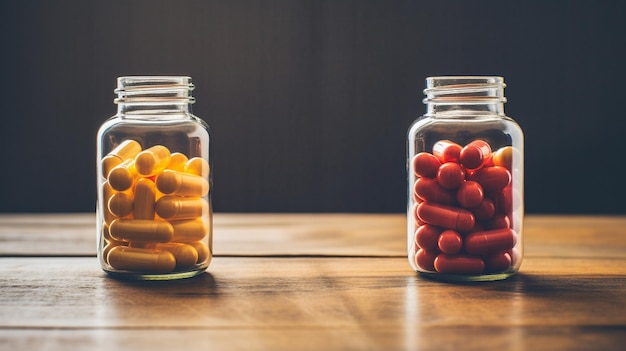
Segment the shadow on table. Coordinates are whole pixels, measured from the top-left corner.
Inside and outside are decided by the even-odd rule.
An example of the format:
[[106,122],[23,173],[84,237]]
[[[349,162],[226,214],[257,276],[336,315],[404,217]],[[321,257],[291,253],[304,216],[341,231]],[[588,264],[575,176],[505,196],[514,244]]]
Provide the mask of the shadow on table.
[[145,292],[146,293],[173,296],[219,296],[219,288],[212,274],[208,272],[204,272],[194,277],[174,280],[133,280],[117,279],[109,277],[105,277],[107,289],[121,289],[128,291],[129,289],[135,293]]

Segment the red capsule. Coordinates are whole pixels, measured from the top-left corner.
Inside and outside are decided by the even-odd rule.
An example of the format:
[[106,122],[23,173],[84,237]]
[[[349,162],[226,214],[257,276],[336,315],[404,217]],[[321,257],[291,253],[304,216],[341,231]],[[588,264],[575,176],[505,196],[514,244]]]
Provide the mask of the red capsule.
[[463,233],[465,234],[473,232],[481,231],[485,230],[484,226],[481,222],[477,221],[476,220],[474,227],[466,232]]
[[442,204],[446,204],[450,205],[455,203],[455,197],[454,193],[443,188],[438,184],[435,180],[427,178],[420,178],[415,182],[414,189],[414,193],[420,198],[425,201],[427,201]]
[[417,266],[423,270],[428,271],[435,271],[434,262],[439,253],[438,251],[428,251],[421,248],[416,254],[415,258],[415,262]]
[[439,254],[434,261],[434,267],[437,272],[444,274],[478,275],[484,272],[485,264],[481,258],[467,255],[453,255]]
[[415,241],[418,246],[423,249],[430,250],[437,248],[439,235],[440,235],[441,231],[438,227],[428,224],[424,224],[419,227],[415,232]]
[[469,211],[464,209],[425,202],[417,207],[416,213],[419,219],[426,223],[463,232],[467,231],[473,228],[475,224],[475,219],[473,214]]
[[416,226],[421,226],[427,224],[425,223],[418,218],[417,217],[415,222]]
[[424,201],[422,200],[424,199],[419,198],[415,192],[414,190],[413,193],[412,199],[414,203],[418,204]]
[[518,210],[522,204],[522,199],[519,190],[510,185],[509,185],[500,191],[493,193],[488,194],[494,201],[496,208],[496,212],[500,213],[509,214],[514,211]]
[[413,206],[412,210],[413,216],[415,223],[415,230],[416,230],[421,226],[426,224],[417,216],[417,209],[419,205],[419,203],[417,203]]
[[511,223],[509,217],[505,215],[498,214],[493,217],[492,218],[492,219],[485,223],[485,228],[490,230],[493,229],[509,228],[511,227]]
[[511,175],[507,169],[503,167],[496,166],[492,167],[485,167],[470,173],[468,180],[476,181],[483,187],[484,192],[493,192],[501,190],[509,184],[511,180]]
[[508,250],[508,252],[511,258],[511,266],[515,267],[515,266],[519,265],[521,260],[522,260],[521,252],[518,248],[514,248],[510,250]]
[[482,165],[484,167],[491,167],[495,166],[494,161],[494,156],[493,152],[490,156],[485,159]]
[[457,163],[453,162],[448,162],[441,165],[438,170],[436,176],[436,180],[440,186],[446,189],[456,189],[464,182],[466,174],[462,166]]
[[458,162],[459,160],[461,150],[461,146],[449,140],[441,140],[436,142],[433,146],[433,153],[442,163],[449,162]]
[[482,166],[485,160],[488,159],[491,154],[491,148],[489,144],[483,140],[474,140],[465,146],[460,152],[460,157],[459,155],[460,163],[469,169],[476,169]]
[[442,165],[438,158],[431,154],[427,152],[420,152],[413,157],[412,163],[412,167],[414,172],[416,176],[420,177],[433,178],[436,176],[438,168]]
[[512,260],[511,256],[508,252],[504,251],[502,252],[498,252],[494,254],[488,256],[484,259],[487,271],[492,272],[501,272],[511,268]]
[[439,236],[438,240],[437,245],[441,251],[446,254],[454,254],[458,253],[461,249],[463,245],[463,240],[460,234],[453,230],[444,230]]
[[494,203],[491,199],[487,198],[483,198],[481,202],[477,207],[472,209],[476,219],[482,221],[491,219],[495,213],[495,207]]
[[509,219],[510,225],[508,226],[512,229],[517,233],[521,232],[522,228],[523,221],[522,218],[521,213],[511,213]]
[[511,228],[503,228],[501,229],[497,229],[471,233],[466,236],[464,240],[464,246],[466,251],[471,254],[481,255],[490,254],[510,249],[514,247],[516,243],[516,234]]
[[[419,204],[420,203],[415,203],[411,209],[411,212],[413,215],[414,220],[418,226],[423,224],[418,224],[418,222],[421,222],[417,216],[417,208]],[[417,227],[414,229],[417,230]]]
[[507,214],[511,212],[513,207],[513,194],[511,186],[507,186],[500,191],[495,192],[489,195],[494,201],[495,207],[497,212],[500,213]]
[[458,202],[462,207],[467,208],[474,208],[479,206],[483,200],[484,194],[483,190],[479,183],[472,181],[465,181],[459,188],[456,193],[456,198]]

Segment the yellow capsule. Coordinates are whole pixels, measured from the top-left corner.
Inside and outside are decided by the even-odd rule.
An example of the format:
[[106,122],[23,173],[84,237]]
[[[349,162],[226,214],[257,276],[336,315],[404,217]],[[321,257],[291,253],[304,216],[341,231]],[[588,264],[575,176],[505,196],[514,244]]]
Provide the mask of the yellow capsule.
[[183,154],[178,152],[175,152],[171,154],[170,161],[169,165],[165,168],[181,172],[184,172],[186,165],[188,161],[188,157],[187,156]]
[[499,166],[506,167],[510,171],[514,169],[514,165],[518,165],[521,161],[521,154],[518,149],[511,146],[506,146],[499,149],[493,153],[493,162],[495,166]]
[[[108,253],[113,247],[120,246],[126,246],[127,244],[128,243],[120,242],[110,238],[110,235],[106,234],[105,233],[105,237],[109,235],[109,239],[105,239],[104,244],[104,246],[102,250],[101,257],[104,262],[108,263],[107,258]],[[108,231],[108,227],[106,231],[107,233]]]
[[162,218],[170,220],[191,219],[202,217],[204,215],[208,214],[208,210],[209,208],[208,203],[204,198],[187,197],[171,196],[167,195],[160,198],[157,202],[155,208],[156,214]]
[[102,175],[106,178],[111,170],[116,166],[128,159],[134,158],[141,150],[141,145],[137,141],[129,139],[122,142],[104,157],[101,161],[102,171]]
[[129,243],[126,243],[113,239],[110,234],[109,227],[107,224],[104,224],[102,228],[102,234],[104,238],[104,242],[105,248],[107,245],[118,246],[122,245],[126,245]]
[[135,167],[139,175],[144,176],[151,176],[157,174],[167,167],[170,162],[171,156],[169,149],[162,145],[155,145],[137,154],[135,158]]
[[171,221],[170,223],[174,229],[174,233],[172,241],[177,242],[182,242],[187,243],[196,241],[200,240],[205,237],[208,233],[208,225],[204,220],[200,219],[192,219],[190,220],[185,220]]
[[135,185],[135,193],[133,205],[133,215],[134,219],[148,219],[153,220],[155,216],[156,187],[152,180],[145,178],[140,178]]
[[210,172],[210,166],[208,162],[204,158],[200,157],[192,157],[187,163],[185,168],[185,172],[203,177],[203,178],[207,178]]
[[202,263],[207,261],[211,261],[212,255],[209,249],[205,243],[201,241],[196,241],[189,244],[192,246],[197,250],[198,256],[197,263]]
[[109,230],[112,238],[119,241],[132,242],[132,241],[143,242],[166,242],[170,241],[173,235],[173,228],[168,222],[162,221],[139,219],[115,219],[110,225]]
[[132,213],[133,209],[133,197],[128,193],[122,192],[118,192],[113,194],[110,198],[108,202],[108,208],[111,213],[118,217],[125,217]]
[[[105,245],[122,246],[126,246],[130,243],[115,240],[109,235],[111,234],[106,234],[105,239]],[[108,233],[108,229],[107,227],[107,231]]]
[[136,178],[137,174],[135,163],[134,159],[130,159],[125,161],[111,170],[108,176],[108,181],[112,188],[118,191],[125,191],[131,188]]
[[104,239],[108,242],[113,240],[110,235],[109,229],[109,225],[107,223],[103,223],[102,228],[102,235]]
[[156,244],[157,243],[151,242],[144,242],[132,241],[134,242],[129,242],[128,241],[127,246],[137,248],[147,248],[154,249]]
[[123,160],[117,156],[113,155],[108,155],[104,157],[103,156],[101,163],[102,172],[102,176],[106,179],[108,178],[108,175],[113,168],[119,165],[123,162]]
[[114,219],[115,219],[115,215],[109,210],[108,205],[110,199],[115,192],[107,181],[102,182],[102,201],[103,201],[102,205],[103,211],[102,218],[107,225]]
[[156,184],[159,191],[165,194],[173,194],[181,196],[202,197],[208,194],[209,186],[207,179],[196,175],[183,173],[171,170],[165,170],[156,177]]
[[108,254],[112,248],[117,246],[117,245],[106,243],[102,251],[102,255],[101,257],[104,262],[108,264]]
[[159,243],[155,245],[155,249],[160,250],[167,251],[174,255],[176,262],[176,268],[187,268],[191,267],[195,265],[198,259],[198,253],[194,247],[188,244],[171,242],[172,243]]
[[112,247],[108,253],[107,260],[110,266],[115,269],[141,272],[164,273],[173,271],[176,265],[176,260],[173,254],[167,251],[162,251],[153,249],[135,248],[124,246]]

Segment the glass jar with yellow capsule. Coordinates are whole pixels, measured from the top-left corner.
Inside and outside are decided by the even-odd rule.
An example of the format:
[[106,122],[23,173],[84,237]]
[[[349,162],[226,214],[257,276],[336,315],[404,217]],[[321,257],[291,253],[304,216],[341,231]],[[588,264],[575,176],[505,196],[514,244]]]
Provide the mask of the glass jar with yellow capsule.
[[114,277],[147,280],[162,280],[186,278],[200,274],[208,268],[212,258],[212,214],[211,197],[212,179],[210,151],[210,129],[206,123],[192,113],[191,106],[195,101],[191,93],[194,88],[190,77],[168,76],[131,76],[117,78],[117,114],[105,121],[99,129],[97,139],[97,253],[102,269]]

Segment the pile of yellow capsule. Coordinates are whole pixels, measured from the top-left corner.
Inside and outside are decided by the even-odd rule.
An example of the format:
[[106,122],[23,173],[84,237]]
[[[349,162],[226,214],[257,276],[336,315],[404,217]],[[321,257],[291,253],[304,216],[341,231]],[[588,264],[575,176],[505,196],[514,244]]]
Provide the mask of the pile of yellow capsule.
[[199,265],[207,265],[213,255],[207,244],[211,229],[210,220],[210,205],[207,199],[209,188],[208,176],[210,171],[208,162],[199,156],[189,159],[186,155],[177,152],[171,153],[169,149],[162,145],[156,145],[143,150],[137,141],[129,139],[121,143],[101,160],[101,169],[104,180],[100,183],[103,203],[102,227],[104,240],[104,246],[101,256],[105,263],[116,270],[144,273],[164,273],[189,270]]

